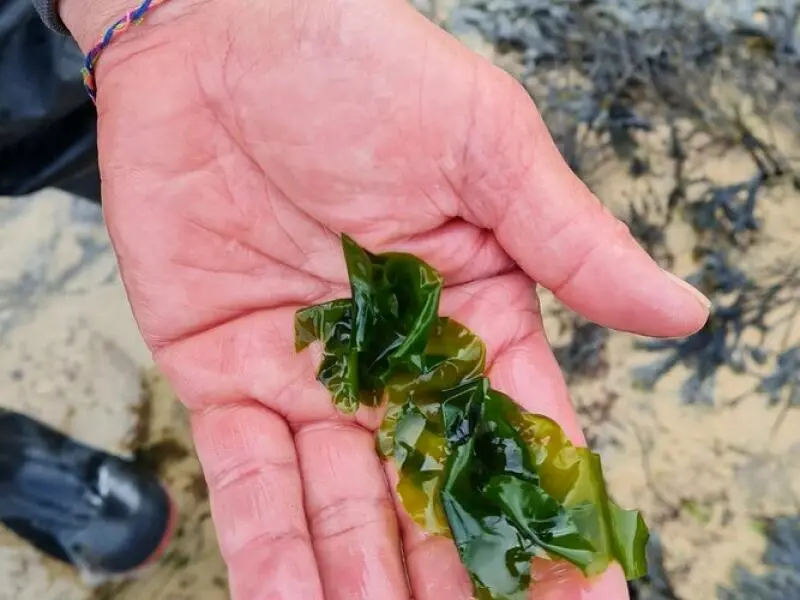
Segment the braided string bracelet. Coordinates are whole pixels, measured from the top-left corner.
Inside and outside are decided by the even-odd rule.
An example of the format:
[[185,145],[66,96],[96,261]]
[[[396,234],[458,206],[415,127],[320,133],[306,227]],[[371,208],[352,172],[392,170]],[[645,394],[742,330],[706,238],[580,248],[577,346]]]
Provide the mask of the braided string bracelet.
[[109,46],[111,42],[128,29],[131,25],[140,23],[150,10],[166,2],[168,0],[144,0],[138,7],[132,10],[109,27],[99,40],[85,56],[84,66],[81,70],[85,87],[92,101],[96,101],[96,91],[95,68],[102,52]]

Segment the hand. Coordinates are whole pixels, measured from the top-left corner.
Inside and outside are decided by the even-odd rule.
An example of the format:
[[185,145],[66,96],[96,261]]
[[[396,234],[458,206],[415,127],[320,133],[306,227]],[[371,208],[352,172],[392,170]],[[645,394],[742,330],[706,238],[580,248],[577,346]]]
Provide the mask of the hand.
[[[173,0],[113,44],[101,58],[98,73],[101,165],[107,221],[135,316],[157,361],[192,414],[196,445],[210,487],[213,512],[235,599],[470,599],[472,591],[451,542],[422,535],[398,509],[372,442],[378,416],[365,411],[350,419],[336,413],[325,390],[315,380],[315,358],[294,352],[292,322],[296,308],[349,294],[337,233],[346,232],[372,251],[403,250],[418,254],[443,272],[448,285],[442,309],[478,333],[487,343],[493,384],[531,410],[556,418],[576,442],[583,440],[563,380],[544,335],[533,289],[536,282],[552,290],[566,304],[602,325],[657,336],[678,336],[696,331],[707,317],[707,304],[690,289],[661,271],[563,163],[528,96],[510,77],[467,50],[400,0],[271,0],[264,2]],[[589,585],[572,570],[560,567],[538,573],[537,598],[626,599],[625,585],[617,568]],[[131,7],[119,0],[61,0],[62,16],[85,50],[104,24]]]

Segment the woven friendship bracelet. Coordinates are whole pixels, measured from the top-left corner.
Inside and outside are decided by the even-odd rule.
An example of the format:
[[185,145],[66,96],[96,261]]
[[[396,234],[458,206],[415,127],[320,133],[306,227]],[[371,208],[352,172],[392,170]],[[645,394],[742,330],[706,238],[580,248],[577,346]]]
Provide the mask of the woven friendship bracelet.
[[140,23],[150,10],[166,2],[168,0],[144,0],[138,7],[132,10],[109,27],[95,45],[86,55],[82,72],[84,85],[93,102],[96,101],[96,92],[95,69],[101,53],[118,37],[128,29],[131,25]]

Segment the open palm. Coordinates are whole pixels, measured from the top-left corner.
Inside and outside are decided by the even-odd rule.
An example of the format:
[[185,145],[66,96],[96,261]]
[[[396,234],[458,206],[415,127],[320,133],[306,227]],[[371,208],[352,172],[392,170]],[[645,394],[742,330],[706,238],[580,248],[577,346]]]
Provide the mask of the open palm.
[[[158,362],[192,413],[197,448],[211,490],[212,508],[235,599],[470,599],[472,590],[451,541],[424,536],[396,507],[390,480],[374,451],[373,434],[380,415],[364,412],[350,418],[337,414],[325,389],[315,381],[315,356],[294,353],[292,319],[298,307],[349,294],[338,234],[345,231],[372,251],[405,250],[417,254],[443,272],[447,285],[442,308],[486,340],[492,383],[531,410],[555,417],[577,442],[582,438],[559,370],[545,339],[534,293],[534,281],[554,291],[560,299],[589,318],[607,326],[659,336],[690,334],[707,316],[702,302],[655,266],[561,160],[527,95],[508,77],[419,16],[402,0],[273,0],[262,2],[175,0],[106,52],[99,69],[100,150],[107,221],[137,321]],[[540,597],[625,599],[622,577],[615,569],[589,587],[568,568],[540,574]],[[75,34],[84,47],[93,35]]]

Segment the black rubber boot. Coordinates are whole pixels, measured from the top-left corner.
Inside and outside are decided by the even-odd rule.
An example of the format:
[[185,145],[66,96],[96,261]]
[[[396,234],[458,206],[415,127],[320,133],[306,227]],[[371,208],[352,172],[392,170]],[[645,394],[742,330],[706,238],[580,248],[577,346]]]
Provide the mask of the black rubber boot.
[[134,463],[78,443],[63,434],[24,415],[0,409],[0,519],[8,528],[47,554],[93,575],[120,575],[143,567],[160,556],[170,539],[174,522],[174,508],[169,496],[155,476],[139,470]]

